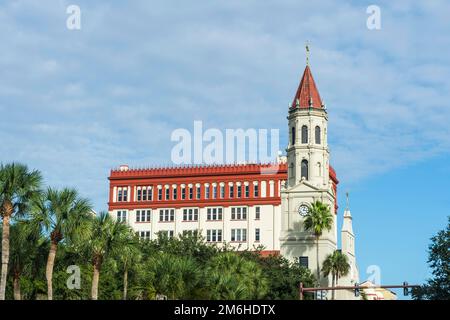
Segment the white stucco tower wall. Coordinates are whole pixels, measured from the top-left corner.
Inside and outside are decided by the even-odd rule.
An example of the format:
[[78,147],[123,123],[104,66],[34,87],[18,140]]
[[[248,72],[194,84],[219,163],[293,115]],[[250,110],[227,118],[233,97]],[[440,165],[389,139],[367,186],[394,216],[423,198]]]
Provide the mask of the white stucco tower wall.
[[[289,143],[286,150],[287,156],[288,177],[285,188],[282,189],[281,198],[282,206],[281,210],[282,217],[280,242],[281,254],[292,261],[307,261],[308,267],[315,276],[317,272],[316,245],[315,237],[311,231],[305,231],[304,222],[305,216],[299,213],[299,207],[308,206],[317,199],[329,207],[334,219],[332,230],[324,232],[319,241],[319,266],[327,255],[332,253],[337,247],[337,235],[335,201],[336,196],[333,187],[329,172],[330,168],[329,159],[330,155],[327,136],[328,116],[313,79],[309,66],[305,70],[296,95],[288,113],[289,137]],[[331,285],[330,279],[321,277],[321,285]]]
[[[349,274],[340,278],[338,285],[343,286],[353,286],[359,283],[359,272],[356,260],[355,245],[355,236],[353,230],[352,217],[347,200],[347,206],[344,212],[342,229],[341,230],[341,247],[342,253],[346,255],[348,259],[350,266],[350,270]],[[343,291],[337,291],[336,298],[341,299],[351,300],[360,298],[354,296],[354,291],[351,290],[347,291],[341,290]]]

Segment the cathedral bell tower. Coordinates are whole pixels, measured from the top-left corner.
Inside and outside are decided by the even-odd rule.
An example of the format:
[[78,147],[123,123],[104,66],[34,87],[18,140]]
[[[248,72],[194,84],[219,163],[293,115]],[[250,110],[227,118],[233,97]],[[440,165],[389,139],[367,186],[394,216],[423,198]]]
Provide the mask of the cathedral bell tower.
[[327,141],[327,128],[328,118],[325,106],[322,102],[311,72],[308,64],[305,69],[298,89],[294,99],[289,109],[288,119],[289,131],[289,143],[287,149],[288,179],[289,188],[295,186],[303,179],[316,186],[322,188],[328,186],[329,180],[328,174],[329,168],[329,153]]
[[[329,163],[330,153],[328,148],[327,133],[328,117],[327,112],[316,85],[307,58],[307,65],[303,73],[299,86],[292,102],[289,106],[288,117],[289,142],[286,150],[287,154],[288,177],[285,186],[281,191],[282,203],[282,223],[280,240],[281,248],[281,254],[293,261],[297,261],[301,264],[308,267],[315,274],[326,256],[337,249],[337,239],[336,216],[337,211],[336,200],[336,187],[338,182],[334,172]],[[319,240],[319,267],[317,263],[316,244],[313,233],[305,230],[304,221],[308,213],[310,204],[317,200],[327,205],[334,218],[332,230],[324,232]],[[330,285],[329,279],[321,279],[321,285]]]

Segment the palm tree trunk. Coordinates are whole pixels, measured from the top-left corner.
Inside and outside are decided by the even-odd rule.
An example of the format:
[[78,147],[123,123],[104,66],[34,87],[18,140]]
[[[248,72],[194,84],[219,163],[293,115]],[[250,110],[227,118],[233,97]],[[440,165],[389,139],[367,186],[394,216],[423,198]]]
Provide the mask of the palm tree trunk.
[[336,280],[335,278],[336,284],[336,288],[338,286],[339,276],[339,272],[337,272],[336,275]]
[[127,294],[128,278],[128,272],[127,268],[125,268],[124,275],[124,280],[123,287],[124,285],[123,292],[123,300],[127,300]]
[[52,285],[53,271],[54,265],[57,249],[58,243],[52,240],[46,267],[46,275],[48,295],[48,300],[53,300],[53,289]]
[[319,254],[319,236],[316,236],[316,259],[317,271],[317,275],[318,287],[320,287],[320,268],[319,263],[320,265]]
[[21,300],[21,296],[20,281],[20,274],[16,273],[15,272],[13,282],[14,296],[14,300]]
[[[335,275],[336,274],[332,273],[332,287],[335,287],[335,281],[336,277],[335,279]],[[333,288],[332,293],[332,300],[335,300],[335,291]]]
[[98,288],[100,272],[100,267],[98,263],[94,263],[93,266],[94,267],[93,271],[93,275],[91,291],[91,299],[94,300],[98,300]]
[[1,270],[0,293],[0,300],[5,300],[6,288],[8,268],[9,258],[9,245],[10,223],[10,214],[4,210],[2,230],[2,265]]

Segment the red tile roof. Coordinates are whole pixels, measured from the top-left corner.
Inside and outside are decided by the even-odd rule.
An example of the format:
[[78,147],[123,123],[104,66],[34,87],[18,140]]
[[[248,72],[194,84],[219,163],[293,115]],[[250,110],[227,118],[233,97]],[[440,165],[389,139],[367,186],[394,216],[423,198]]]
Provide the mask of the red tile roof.
[[297,108],[297,99],[299,103],[299,108],[307,108],[311,107],[319,109],[322,109],[322,101],[314,80],[309,66],[306,66],[300,84],[298,88],[292,104],[291,108]]

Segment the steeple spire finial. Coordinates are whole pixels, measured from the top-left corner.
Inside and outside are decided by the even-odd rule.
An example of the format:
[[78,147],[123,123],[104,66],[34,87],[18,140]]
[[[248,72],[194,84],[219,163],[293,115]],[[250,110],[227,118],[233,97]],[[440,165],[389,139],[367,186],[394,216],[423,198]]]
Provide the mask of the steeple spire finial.
[[347,190],[346,195],[346,210],[349,210],[349,193]]
[[307,40],[305,44],[306,56],[306,65],[309,66],[309,60],[310,52],[309,45],[309,41]]

